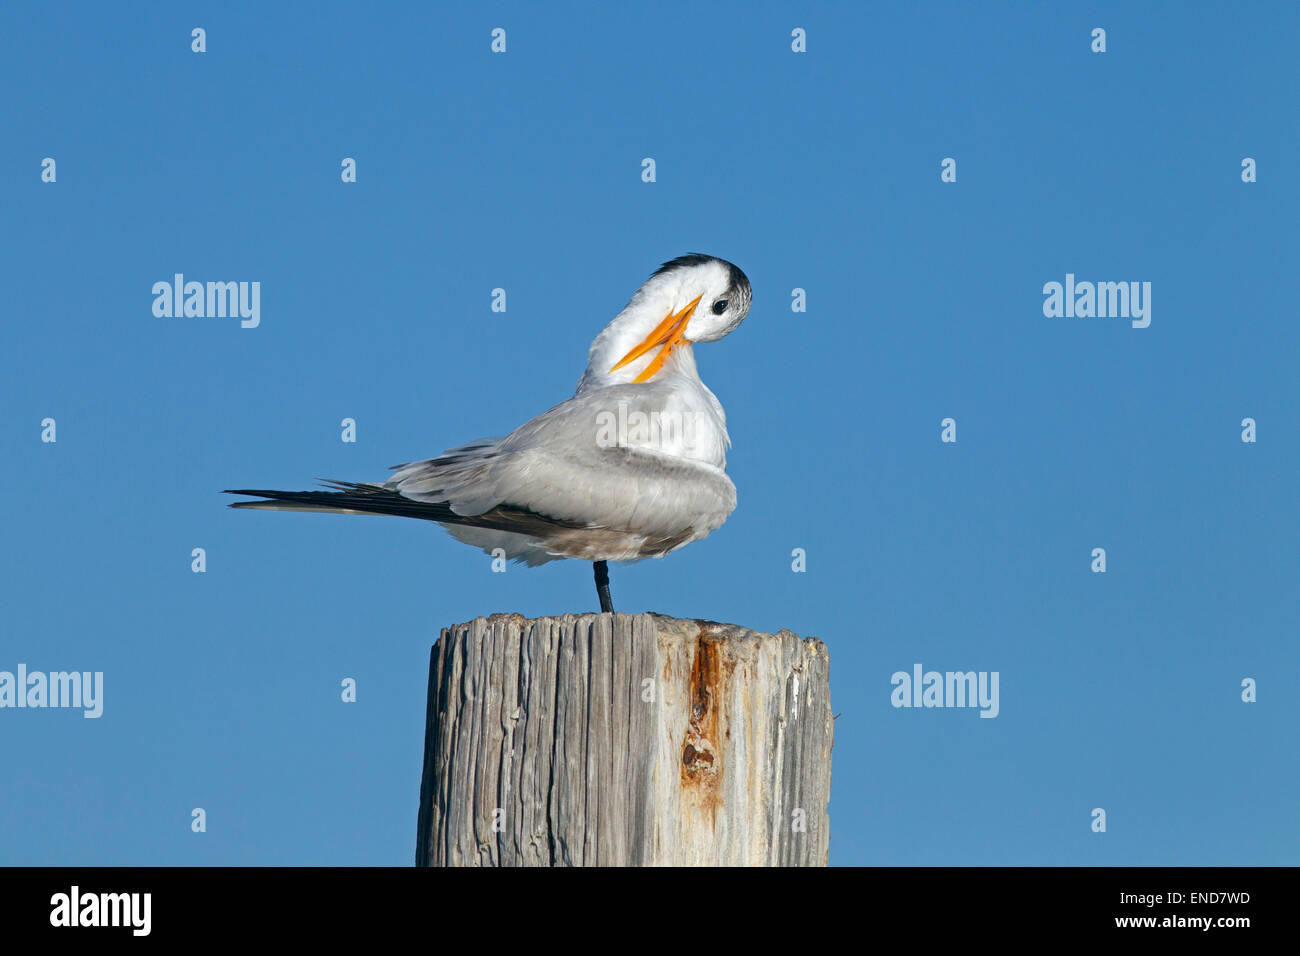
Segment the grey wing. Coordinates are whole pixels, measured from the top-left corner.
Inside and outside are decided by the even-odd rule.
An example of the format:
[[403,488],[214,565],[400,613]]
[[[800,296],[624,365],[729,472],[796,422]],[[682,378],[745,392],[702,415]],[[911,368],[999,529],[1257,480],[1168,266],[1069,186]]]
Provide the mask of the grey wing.
[[[722,524],[736,505],[735,487],[721,468],[640,448],[601,444],[599,414],[608,409],[611,396],[597,392],[577,396],[533,419],[504,438],[471,443],[431,459],[399,466],[386,486],[413,500],[447,502],[457,515],[478,515],[503,504],[545,516],[598,528],[614,528],[650,535],[705,535]],[[634,399],[647,395],[642,386],[626,393]]]
[[481,439],[446,451],[434,458],[393,466],[393,475],[383,486],[413,500],[451,503],[453,512],[463,515],[481,514],[502,502],[485,500],[493,497],[490,470],[500,456],[498,448],[502,438]]

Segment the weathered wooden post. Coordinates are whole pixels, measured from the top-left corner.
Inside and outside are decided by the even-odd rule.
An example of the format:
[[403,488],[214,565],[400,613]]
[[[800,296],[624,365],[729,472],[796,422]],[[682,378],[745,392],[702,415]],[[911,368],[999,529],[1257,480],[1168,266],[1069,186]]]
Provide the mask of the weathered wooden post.
[[587,614],[535,619],[501,613],[446,629],[432,649],[416,865],[826,865],[829,839],[828,804],[833,728],[829,697],[829,656],[824,643],[783,631],[771,636],[730,625],[651,614]]

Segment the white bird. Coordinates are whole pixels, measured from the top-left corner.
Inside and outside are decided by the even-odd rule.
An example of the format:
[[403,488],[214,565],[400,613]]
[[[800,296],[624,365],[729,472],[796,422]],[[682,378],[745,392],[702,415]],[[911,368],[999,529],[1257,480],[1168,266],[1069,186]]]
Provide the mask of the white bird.
[[623,310],[594,339],[575,396],[532,419],[503,438],[478,440],[430,459],[394,466],[392,478],[382,483],[323,482],[331,491],[228,490],[268,500],[232,503],[237,508],[396,515],[436,521],[462,542],[533,565],[567,557],[593,562],[601,611],[613,612],[606,562],[659,557],[703,538],[722,525],[736,506],[736,488],[724,471],[729,440],[722,405],[698,376],[693,344],[723,339],[745,319],[751,303],[751,285],[742,271],[727,261],[694,253],[665,263],[640,287]]

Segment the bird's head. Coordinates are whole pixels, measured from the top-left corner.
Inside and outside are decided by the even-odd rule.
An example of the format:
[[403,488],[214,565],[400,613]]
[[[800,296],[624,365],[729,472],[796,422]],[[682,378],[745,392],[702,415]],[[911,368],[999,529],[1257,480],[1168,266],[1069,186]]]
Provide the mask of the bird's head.
[[[749,311],[752,295],[750,282],[739,268],[723,259],[701,254],[691,254],[666,262],[645,282],[616,320],[610,324],[592,346],[592,371],[617,381],[647,382],[660,372],[678,350],[698,342],[711,342],[725,337],[743,321]],[[598,366],[607,359],[604,369]]]

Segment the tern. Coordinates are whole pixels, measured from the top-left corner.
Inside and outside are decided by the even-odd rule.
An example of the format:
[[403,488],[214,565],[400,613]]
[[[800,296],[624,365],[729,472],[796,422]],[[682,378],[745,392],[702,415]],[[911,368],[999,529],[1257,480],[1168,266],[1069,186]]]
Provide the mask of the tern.
[[751,282],[737,266],[711,255],[689,254],[662,264],[594,340],[574,396],[522,425],[504,437],[474,441],[425,460],[394,466],[387,482],[322,481],[326,491],[230,490],[224,492],[265,499],[233,503],[232,508],[403,516],[437,522],[462,542],[532,566],[566,557],[592,562],[601,612],[613,612],[607,562],[660,557],[703,538],[722,525],[736,506],[736,489],[725,470],[729,439],[722,405],[699,377],[692,346],[721,339],[736,329],[749,313]]

